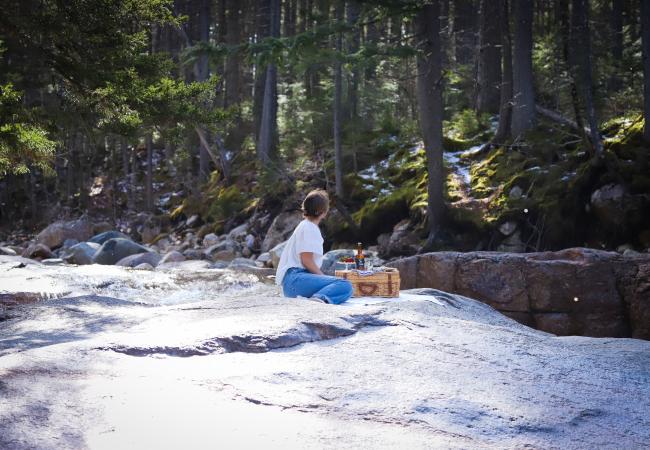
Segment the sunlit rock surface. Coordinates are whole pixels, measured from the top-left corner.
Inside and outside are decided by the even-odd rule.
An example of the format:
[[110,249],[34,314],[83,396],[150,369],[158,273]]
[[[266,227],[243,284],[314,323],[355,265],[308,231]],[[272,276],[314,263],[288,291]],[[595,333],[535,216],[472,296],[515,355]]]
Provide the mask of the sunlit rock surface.
[[630,339],[560,338],[522,326],[480,302],[434,290],[408,291],[397,301],[356,299],[349,305],[332,306],[301,299],[288,299],[259,272],[239,273],[193,266],[147,271],[110,266],[57,267],[26,263],[18,257],[0,257],[0,416],[0,449],[256,448],[525,448],[643,448],[650,440],[650,342]]

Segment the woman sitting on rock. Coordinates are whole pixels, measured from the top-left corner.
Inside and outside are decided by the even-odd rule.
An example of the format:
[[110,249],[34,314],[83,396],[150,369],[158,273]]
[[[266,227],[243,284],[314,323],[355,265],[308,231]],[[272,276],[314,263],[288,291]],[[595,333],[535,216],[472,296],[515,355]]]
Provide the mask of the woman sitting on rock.
[[289,239],[281,255],[276,275],[276,284],[281,285],[285,296],[294,298],[299,296],[324,303],[339,304],[347,300],[351,297],[353,290],[351,282],[336,277],[324,275],[320,269],[323,258],[323,240],[318,224],[327,215],[329,208],[329,198],[326,192],[322,190],[314,190],[309,193],[303,201],[302,208],[304,219],[298,225]]

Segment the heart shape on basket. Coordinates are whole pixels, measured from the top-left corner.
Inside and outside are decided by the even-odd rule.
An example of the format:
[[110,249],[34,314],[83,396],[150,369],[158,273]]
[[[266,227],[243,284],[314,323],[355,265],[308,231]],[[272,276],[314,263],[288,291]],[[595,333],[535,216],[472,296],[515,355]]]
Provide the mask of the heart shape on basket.
[[378,287],[379,286],[375,283],[365,283],[361,282],[357,284],[360,292],[365,295],[371,296],[377,291]]

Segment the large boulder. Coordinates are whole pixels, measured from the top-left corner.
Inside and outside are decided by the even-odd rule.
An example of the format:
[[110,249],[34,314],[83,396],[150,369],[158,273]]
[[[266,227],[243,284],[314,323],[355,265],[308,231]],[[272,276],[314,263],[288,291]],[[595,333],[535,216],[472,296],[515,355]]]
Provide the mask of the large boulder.
[[248,233],[248,223],[244,223],[234,228],[230,231],[228,232],[227,237],[230,239],[239,241],[243,241],[245,237]]
[[409,219],[405,219],[394,225],[392,233],[385,233],[377,237],[378,242],[379,252],[381,256],[387,258],[397,256],[409,256],[417,253],[421,244],[420,239],[413,229],[413,225]]
[[270,252],[266,252],[259,255],[256,260],[257,261],[263,264],[264,267],[271,267],[272,265],[272,258]]
[[169,252],[163,256],[159,263],[160,264],[171,262],[178,262],[185,261],[186,257],[181,253],[177,251],[171,251]]
[[109,230],[111,231],[106,231],[98,234],[89,239],[88,242],[96,243],[100,245],[104,244],[107,240],[115,238],[121,238],[131,240],[129,236],[125,234],[115,230]]
[[26,258],[37,259],[45,259],[54,258],[55,256],[50,249],[46,245],[39,243],[33,243],[26,248],[22,253],[22,257]]
[[93,257],[97,251],[101,246],[100,244],[92,242],[82,242],[67,249],[61,254],[61,258],[70,264],[85,265],[93,263]]
[[436,252],[401,259],[388,264],[400,269],[402,289],[430,287],[475,298],[488,304],[522,323],[531,324],[541,330],[561,335],[580,335],[600,337],[632,337],[650,339],[650,254],[640,254],[625,256],[617,253],[581,248],[576,248],[553,252],[531,253],[468,252]]
[[155,252],[149,251],[148,252],[140,253],[127,256],[118,261],[115,265],[119,266],[128,267],[136,267],[142,264],[148,264],[153,267],[156,267],[162,259],[162,256]]
[[235,241],[231,239],[226,239],[208,248],[204,252],[206,258],[214,262],[215,261],[223,260],[224,261],[230,261],[237,257],[240,250],[239,244]]
[[51,249],[59,248],[66,239],[75,239],[80,242],[89,239],[93,234],[93,225],[87,218],[82,216],[81,218],[71,221],[59,221],[51,224],[39,233],[36,238],[36,242],[44,245]]
[[80,242],[76,239],[66,239],[63,243],[61,249],[67,249],[79,243]]
[[213,233],[209,233],[203,237],[202,242],[203,247],[208,248],[212,246],[217,244],[220,240],[218,236],[217,235]]
[[278,267],[281,256],[286,246],[287,242],[286,241],[279,244],[274,247],[269,251],[271,258],[271,264],[273,268],[277,268]]
[[113,238],[105,242],[95,254],[93,258],[93,263],[100,264],[111,265],[116,263],[126,257],[135,254],[149,252],[149,249],[128,239],[120,238]]
[[627,193],[625,187],[620,184],[610,183],[598,189],[592,193],[590,201],[593,211],[603,222],[614,225],[620,225],[625,218],[623,200]]
[[203,260],[207,259],[207,257],[204,251],[197,249],[189,248],[187,248],[182,251],[182,255],[185,259],[190,260]]
[[267,252],[279,244],[287,240],[291,235],[296,227],[303,219],[302,213],[298,211],[280,213],[273,221],[262,243],[261,250],[263,252]]

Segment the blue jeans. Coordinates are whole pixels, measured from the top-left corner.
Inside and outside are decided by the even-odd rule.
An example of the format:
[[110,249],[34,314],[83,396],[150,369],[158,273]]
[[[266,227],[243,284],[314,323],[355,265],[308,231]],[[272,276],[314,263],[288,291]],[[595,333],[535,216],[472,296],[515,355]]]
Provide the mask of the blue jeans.
[[301,296],[309,298],[314,297],[321,299],[332,304],[339,304],[344,302],[352,296],[353,290],[352,284],[346,280],[332,276],[320,275],[313,274],[305,269],[293,267],[287,270],[282,283],[284,295],[287,297],[294,297]]

